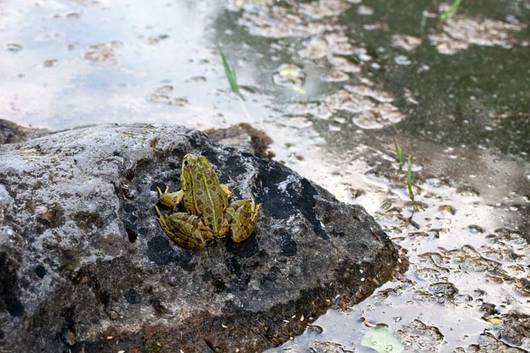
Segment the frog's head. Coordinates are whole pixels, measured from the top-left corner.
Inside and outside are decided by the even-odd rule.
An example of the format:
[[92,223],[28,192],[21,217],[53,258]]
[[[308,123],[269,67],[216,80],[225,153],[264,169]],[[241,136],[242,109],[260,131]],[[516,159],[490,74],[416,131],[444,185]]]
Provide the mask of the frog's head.
[[201,178],[206,176],[209,178],[211,178],[213,171],[206,157],[200,155],[188,154],[185,155],[182,163],[181,178],[181,187],[185,190],[189,190],[193,187],[194,181]]
[[211,175],[212,171],[213,171],[209,163],[207,158],[204,156],[191,154],[187,154],[184,158],[182,164],[181,180],[185,183],[192,183],[193,180],[199,177],[206,175]]
[[190,153],[185,155],[183,159],[182,168],[183,170],[192,172],[193,171],[198,172],[196,171],[203,170],[209,168],[209,163],[206,157],[199,155],[195,155]]

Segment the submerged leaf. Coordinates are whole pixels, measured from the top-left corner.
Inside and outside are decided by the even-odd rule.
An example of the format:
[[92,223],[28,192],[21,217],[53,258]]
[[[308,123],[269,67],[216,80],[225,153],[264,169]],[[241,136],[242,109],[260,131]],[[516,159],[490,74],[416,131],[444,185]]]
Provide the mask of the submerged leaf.
[[375,350],[379,353],[400,353],[404,351],[404,347],[400,340],[394,336],[388,328],[383,326],[377,326],[369,329],[361,339],[361,345]]
[[503,320],[495,317],[492,317],[485,320],[486,321],[491,324],[494,325],[499,325],[503,323]]

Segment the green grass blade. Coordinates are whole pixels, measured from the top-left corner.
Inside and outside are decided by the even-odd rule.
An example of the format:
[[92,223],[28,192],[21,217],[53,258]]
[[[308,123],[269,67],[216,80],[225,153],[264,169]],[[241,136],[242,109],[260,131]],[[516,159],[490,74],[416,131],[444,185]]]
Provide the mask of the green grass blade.
[[425,11],[421,13],[423,14],[422,15],[420,23],[420,34],[422,37],[425,32],[425,29],[427,25],[427,21],[428,19],[426,14]]
[[232,68],[225,55],[222,49],[220,47],[219,50],[223,65],[224,69],[225,75],[228,81],[232,92],[236,94],[241,95],[240,91],[240,87],[237,81],[236,71]]
[[415,204],[415,200],[414,195],[412,184],[413,179],[412,176],[412,161],[410,156],[409,155],[408,161],[407,180],[407,188],[409,196],[409,199],[413,202],[411,203]]
[[402,171],[403,166],[405,162],[404,159],[404,152],[402,148],[397,142],[394,138],[394,144],[395,150],[396,160],[399,164],[399,171]]
[[463,0],[453,0],[452,4],[449,7],[440,17],[440,21],[443,22],[447,21],[447,20],[455,14],[459,7],[462,1]]

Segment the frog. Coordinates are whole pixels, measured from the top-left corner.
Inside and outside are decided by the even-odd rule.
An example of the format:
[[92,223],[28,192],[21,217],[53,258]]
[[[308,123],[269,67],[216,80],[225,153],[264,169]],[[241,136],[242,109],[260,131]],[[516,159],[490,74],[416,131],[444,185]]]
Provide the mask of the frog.
[[157,219],[162,229],[168,237],[181,247],[194,250],[204,250],[209,241],[218,238],[230,237],[236,243],[240,243],[248,239],[255,229],[260,214],[261,204],[256,203],[253,198],[249,199],[232,200],[234,193],[228,185],[220,183],[219,177],[205,156],[188,153],[184,156],[181,165],[180,185],[181,189],[175,192],[170,192],[167,186],[163,192],[158,187],[159,203],[175,211],[169,214],[164,214],[156,206]]

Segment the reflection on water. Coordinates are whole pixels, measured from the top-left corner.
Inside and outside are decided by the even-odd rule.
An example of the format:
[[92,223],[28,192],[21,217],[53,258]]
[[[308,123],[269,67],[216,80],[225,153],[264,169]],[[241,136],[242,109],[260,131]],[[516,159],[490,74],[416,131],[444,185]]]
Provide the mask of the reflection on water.
[[[212,20],[220,10],[218,2],[116,1],[108,2],[86,1],[9,1],[3,5],[1,42],[22,46],[19,51],[5,50],[0,57],[0,115],[22,123],[53,128],[60,128],[102,122],[123,122],[140,121],[185,123],[192,120],[196,125],[211,123],[217,125],[225,120],[214,108],[221,105],[227,113],[231,111],[231,102],[218,97],[225,86],[214,46],[209,40]],[[153,104],[147,99],[153,92],[165,85],[172,85],[174,97],[185,97],[192,108],[186,111],[163,103]]]
[[[369,352],[361,343],[370,323],[384,323],[410,352],[464,352],[477,343],[485,351],[509,351],[505,343],[530,349],[530,338],[510,335],[521,323],[512,315],[529,314],[529,266],[530,200],[529,55],[527,37],[530,8],[522,2],[484,0],[481,4],[467,3],[446,25],[437,25],[438,4],[427,5],[420,0],[372,1],[368,6],[360,1],[325,0],[309,2],[234,0],[226,4],[216,1],[64,0],[4,1],[0,5],[0,116],[22,124],[55,129],[104,122],[150,122],[183,124],[198,128],[222,127],[244,121],[266,131],[274,140],[273,147],[278,159],[333,192],[341,201],[362,204],[381,223],[411,262],[409,271],[381,287],[373,296],[348,310],[331,310],[316,322],[324,331],[313,329],[274,351],[344,351]],[[394,159],[395,141],[414,157],[414,187],[418,209],[409,221],[413,209],[406,190],[404,176]],[[243,101],[230,94],[216,46],[221,45],[235,67],[247,100]]]

